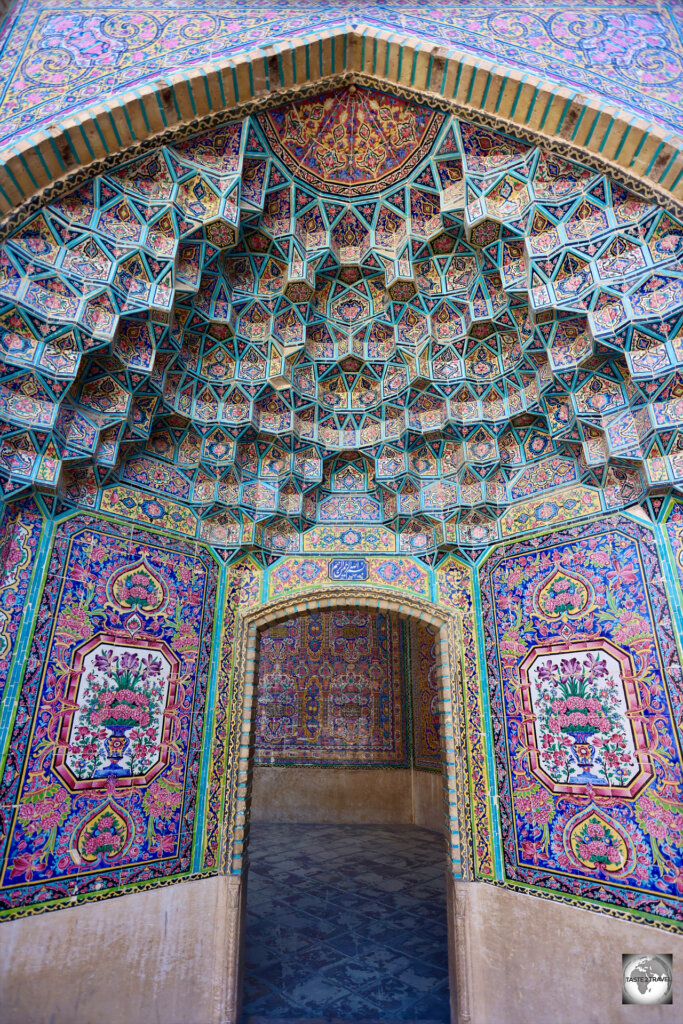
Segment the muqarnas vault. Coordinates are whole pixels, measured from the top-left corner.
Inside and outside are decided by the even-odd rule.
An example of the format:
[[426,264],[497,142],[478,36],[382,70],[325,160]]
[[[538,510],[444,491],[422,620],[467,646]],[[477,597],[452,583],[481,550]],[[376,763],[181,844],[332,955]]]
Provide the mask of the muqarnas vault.
[[[0,249],[0,477],[5,494],[0,591],[0,669],[4,686],[0,907],[7,917],[220,871],[237,756],[229,741],[241,613],[287,594],[357,585],[446,607],[456,615],[468,766],[468,810],[461,824],[477,878],[671,927],[679,917],[683,886],[681,741],[681,507],[674,493],[683,476],[682,224],[672,209],[585,164],[413,95],[360,83],[262,105],[248,116],[186,127],[50,195],[13,223]],[[426,633],[409,652],[392,617],[363,613],[316,613],[264,631],[257,723],[267,764],[286,761],[284,736],[296,736],[294,761],[315,764],[309,737],[328,745],[336,764],[439,767],[434,683],[419,683],[435,643]],[[288,645],[305,648],[307,670],[296,676]],[[413,662],[410,701],[400,683],[400,660]],[[330,566],[353,559],[347,581]],[[342,674],[347,688],[342,695],[328,681]]]

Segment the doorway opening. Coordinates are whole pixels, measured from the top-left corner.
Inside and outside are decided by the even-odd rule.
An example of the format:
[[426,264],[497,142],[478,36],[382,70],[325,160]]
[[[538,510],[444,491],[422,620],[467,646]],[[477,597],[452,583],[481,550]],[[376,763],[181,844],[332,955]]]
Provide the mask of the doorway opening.
[[310,611],[264,628],[259,635],[256,697],[253,712],[253,772],[249,836],[242,1024],[293,1021],[406,1021],[444,1024],[451,1019],[446,901],[447,854],[439,715],[441,705],[436,658],[437,630],[421,621],[357,607]]

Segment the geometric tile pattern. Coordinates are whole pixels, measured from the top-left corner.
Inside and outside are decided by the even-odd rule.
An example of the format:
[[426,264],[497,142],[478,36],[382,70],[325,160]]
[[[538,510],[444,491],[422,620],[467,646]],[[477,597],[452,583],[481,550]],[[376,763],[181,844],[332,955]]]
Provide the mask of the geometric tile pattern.
[[[228,5],[212,0],[190,0],[181,10],[146,3],[143,11],[131,0],[114,5],[64,0],[57,6],[37,0],[16,3],[7,28],[2,72],[5,86],[0,105],[0,139],[5,140],[54,122],[57,118],[170,73],[213,62],[269,44],[344,25],[358,15],[359,5],[343,0],[328,3]],[[524,18],[500,0],[474,3],[448,3],[437,8],[397,3],[362,3],[362,22],[381,30],[417,38],[529,71],[679,129],[683,118],[680,89],[683,64],[683,49],[677,29],[677,11],[669,6],[629,2],[576,0],[569,6],[561,0],[524,3]],[[134,30],[125,31],[122,22],[135,14]]]
[[499,536],[499,520],[511,506],[575,484],[594,489],[603,509],[620,508],[683,479],[682,223],[600,173],[515,139],[375,88],[348,85],[169,142],[110,170],[34,213],[0,248],[0,480],[7,495],[34,488],[69,506],[97,507],[104,484],[126,485],[124,501],[156,516],[165,499],[227,557],[252,548],[265,560],[305,549],[308,536],[331,532],[345,543],[366,529],[392,534],[396,550],[431,561],[450,547],[482,547]]
[[683,868],[683,757],[682,753],[683,687],[675,639],[660,566],[651,532],[624,518],[615,518],[558,532],[538,543],[519,541],[496,550],[481,569],[483,621],[486,636],[493,731],[498,765],[500,811],[506,879],[527,887],[586,898],[612,908],[623,908],[668,922],[680,921]]
[[243,1024],[292,1024],[306,1020],[443,1024],[450,1020],[447,945],[444,848],[442,835],[412,826],[361,826],[257,824],[250,829]]

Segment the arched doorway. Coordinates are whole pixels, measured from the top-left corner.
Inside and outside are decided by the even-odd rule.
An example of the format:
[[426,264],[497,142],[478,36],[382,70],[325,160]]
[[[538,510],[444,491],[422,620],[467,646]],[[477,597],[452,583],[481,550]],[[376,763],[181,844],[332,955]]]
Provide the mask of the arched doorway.
[[435,630],[417,621],[356,608],[311,611],[265,628],[260,634],[248,870],[243,1021],[294,1019],[379,1019],[445,1022],[450,1019],[448,975],[444,824],[435,657]]
[[[230,781],[229,832],[232,843],[227,853],[226,870],[242,877],[240,933],[235,944],[239,956],[233,973],[239,984],[244,968],[246,878],[250,861],[249,840],[253,808],[256,812],[255,836],[259,831],[258,818],[262,816],[253,797],[263,793],[265,780],[257,775],[268,767],[257,764],[256,782],[254,786],[254,757],[258,731],[262,726],[269,704],[276,705],[274,690],[280,685],[278,701],[283,699],[282,680],[277,680],[272,693],[264,692],[259,706],[259,662],[262,657],[262,636],[270,640],[267,670],[272,669],[272,646],[279,646],[288,631],[295,640],[296,627],[291,625],[312,612],[319,617],[337,612],[337,632],[343,632],[345,624],[358,628],[362,615],[378,617],[398,632],[414,638],[427,629],[433,640],[435,690],[440,725],[441,775],[443,782],[443,833],[418,826],[412,837],[413,848],[419,838],[425,853],[431,842],[431,866],[434,862],[434,851],[440,863],[435,872],[443,878],[443,837],[446,841],[448,894],[443,894],[448,907],[453,906],[452,879],[469,877],[469,837],[461,837],[461,824],[467,821],[466,801],[467,777],[461,706],[457,616],[427,602],[412,598],[392,599],[370,587],[351,587],[341,590],[307,594],[305,599],[273,602],[244,616],[237,625],[236,673],[233,696],[233,731],[229,745],[236,755],[237,768]],[[394,822],[379,825],[388,859],[397,852],[401,829],[397,819],[402,815],[412,820],[403,824],[413,829],[415,817],[434,826],[433,802],[414,792],[412,776],[410,797],[401,804],[400,786],[391,785],[391,794]],[[353,818],[348,800],[349,778],[328,789],[328,797],[341,802],[334,813],[348,826]],[[290,810],[279,808],[280,817],[300,817],[303,799],[288,782],[283,786],[282,775],[277,784]],[[455,1020],[455,974],[459,956],[451,918],[448,929],[451,1011]],[[267,874],[271,869],[265,848],[259,856],[260,870]],[[311,816],[325,817],[324,800],[318,800]],[[309,1019],[322,1019],[325,1011],[314,1013],[315,1002],[311,1002]],[[374,1019],[404,1019],[385,1016],[380,1005]],[[404,850],[410,849],[411,839],[406,831],[403,836]],[[271,793],[269,801],[271,815],[278,798]],[[458,997],[466,1000],[466,981]],[[353,837],[358,851],[362,836]],[[368,795],[368,806],[373,807],[373,795]],[[282,712],[280,707],[270,707],[274,714]],[[343,699],[337,702],[341,718]],[[397,830],[393,836],[387,833],[387,827]],[[240,996],[236,989],[236,1014]],[[370,817],[378,811],[376,801]],[[280,821],[280,826],[297,824]],[[314,869],[321,871],[319,859]],[[419,904],[421,893],[415,892]],[[410,1019],[423,1019],[415,1014]]]

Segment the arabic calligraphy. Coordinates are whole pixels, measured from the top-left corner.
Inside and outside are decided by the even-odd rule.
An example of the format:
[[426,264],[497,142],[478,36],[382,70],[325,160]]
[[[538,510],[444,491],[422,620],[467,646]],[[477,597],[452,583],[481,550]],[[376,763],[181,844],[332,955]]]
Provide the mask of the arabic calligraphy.
[[368,564],[366,559],[332,559],[329,564],[328,569],[329,579],[336,581],[352,581],[367,580],[368,576]]

